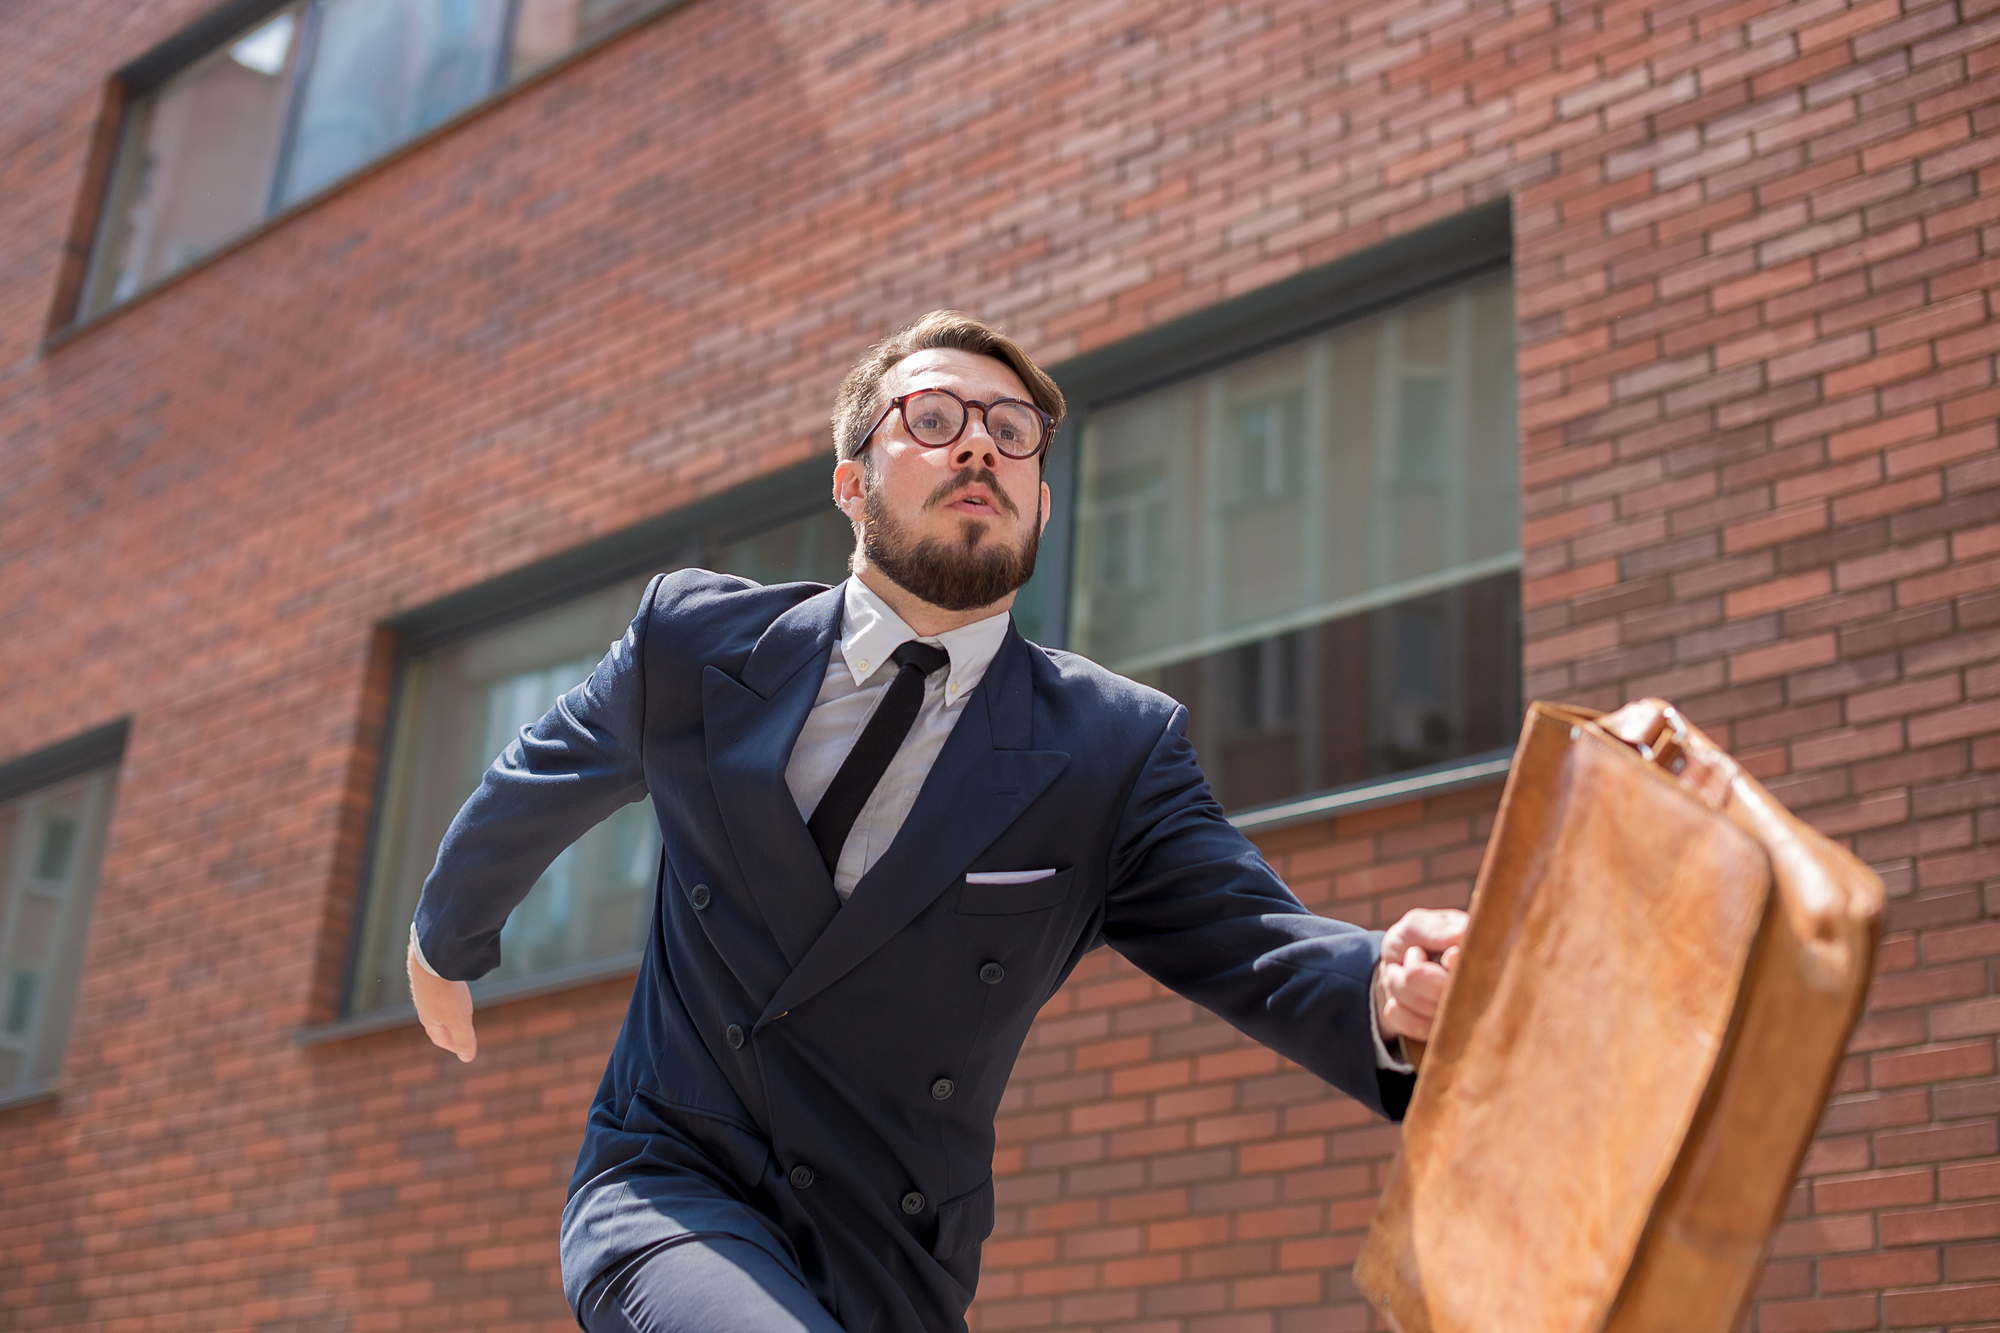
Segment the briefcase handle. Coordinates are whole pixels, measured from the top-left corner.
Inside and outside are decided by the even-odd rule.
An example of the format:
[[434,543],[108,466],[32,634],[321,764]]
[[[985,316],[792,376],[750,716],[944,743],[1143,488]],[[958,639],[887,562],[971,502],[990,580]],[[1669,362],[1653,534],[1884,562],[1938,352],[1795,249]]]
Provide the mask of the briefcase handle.
[[[1644,698],[1595,719],[1594,724],[1610,736],[1632,747],[1641,759],[1677,777],[1682,787],[1714,810],[1720,811],[1729,803],[1732,787],[1742,771],[1736,761],[1687,721],[1672,704],[1657,698]],[[1572,737],[1580,736],[1581,727],[1573,724]]]

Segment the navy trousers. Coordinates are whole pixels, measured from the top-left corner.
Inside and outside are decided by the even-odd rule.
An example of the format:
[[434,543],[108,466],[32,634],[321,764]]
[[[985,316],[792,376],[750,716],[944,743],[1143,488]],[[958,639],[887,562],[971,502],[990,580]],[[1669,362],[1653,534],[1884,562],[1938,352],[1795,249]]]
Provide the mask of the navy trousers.
[[578,1309],[579,1320],[588,1333],[842,1333],[840,1326],[808,1291],[801,1275],[756,1244],[724,1233],[693,1233],[660,1243],[616,1263],[588,1287]]

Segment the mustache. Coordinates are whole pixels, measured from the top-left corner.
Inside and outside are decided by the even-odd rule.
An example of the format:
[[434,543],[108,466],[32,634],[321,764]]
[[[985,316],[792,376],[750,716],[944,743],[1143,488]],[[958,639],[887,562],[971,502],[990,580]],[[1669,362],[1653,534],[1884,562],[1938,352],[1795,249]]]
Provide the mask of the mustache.
[[1010,516],[1019,517],[1019,509],[991,469],[980,466],[962,469],[941,483],[925,501],[924,508],[936,507],[949,501],[961,490],[974,483],[983,483],[988,487],[997,505]]

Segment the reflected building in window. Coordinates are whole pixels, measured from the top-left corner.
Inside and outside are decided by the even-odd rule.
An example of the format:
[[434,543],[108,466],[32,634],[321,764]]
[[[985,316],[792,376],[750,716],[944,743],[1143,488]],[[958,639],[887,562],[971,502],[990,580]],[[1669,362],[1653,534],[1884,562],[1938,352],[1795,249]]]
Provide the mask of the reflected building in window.
[[119,156],[98,240],[95,270],[85,300],[86,315],[123,301],[161,278],[184,267],[261,221],[267,215],[288,105],[295,82],[301,20],[307,5],[298,2],[270,15],[236,39],[171,78],[153,94],[135,100],[126,116]]
[[[358,1014],[408,1002],[404,952],[416,903],[445,831],[492,761],[567,692],[587,680],[609,647],[625,634],[651,578],[639,575],[517,619],[411,655],[402,668],[347,1009]],[[661,851],[659,827],[649,798],[625,807],[583,835],[550,864],[502,929],[500,965],[480,982],[483,989],[588,966],[614,964],[637,956],[655,891]],[[706,543],[697,564],[767,584],[803,580],[838,582],[853,542],[846,518],[830,508],[777,526]]]
[[1510,280],[1504,275],[1474,281],[1089,414],[1082,427],[1069,645],[1111,668],[1161,688],[1189,706],[1193,738],[1217,795],[1232,809],[1260,805],[1507,747],[1519,721],[1519,497]]
[[68,1035],[115,784],[116,768],[108,767],[59,781],[0,803],[0,1098],[53,1084],[59,1072]]
[[85,319],[123,302],[252,229],[273,214],[310,197],[551,63],[671,4],[672,0],[293,0],[272,6],[221,43],[166,75],[130,89],[78,316]]
[[[646,585],[636,579],[410,660],[403,669],[388,773],[379,817],[361,967],[355,976],[352,1004],[359,1011],[406,1000],[403,947],[416,900],[446,828],[490,764],[525,727],[540,718],[564,693],[586,680],[609,645],[623,635]],[[498,980],[635,951],[659,850],[648,802],[620,810],[557,857],[506,924]]]
[[506,0],[319,0],[310,65],[295,110],[296,125],[274,204],[278,208],[310,195],[491,94],[506,74],[499,59],[507,21]]

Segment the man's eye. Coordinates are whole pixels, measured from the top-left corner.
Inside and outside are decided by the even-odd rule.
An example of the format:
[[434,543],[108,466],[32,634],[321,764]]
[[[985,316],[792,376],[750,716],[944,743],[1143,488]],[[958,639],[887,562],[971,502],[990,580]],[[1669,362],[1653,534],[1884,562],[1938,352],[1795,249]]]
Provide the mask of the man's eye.
[[1021,431],[1012,425],[1003,424],[997,428],[999,436],[1002,441],[1008,443],[1021,443],[1025,438]]
[[936,412],[925,412],[919,414],[915,423],[915,428],[923,430],[932,430],[941,429],[943,425],[942,419]]

